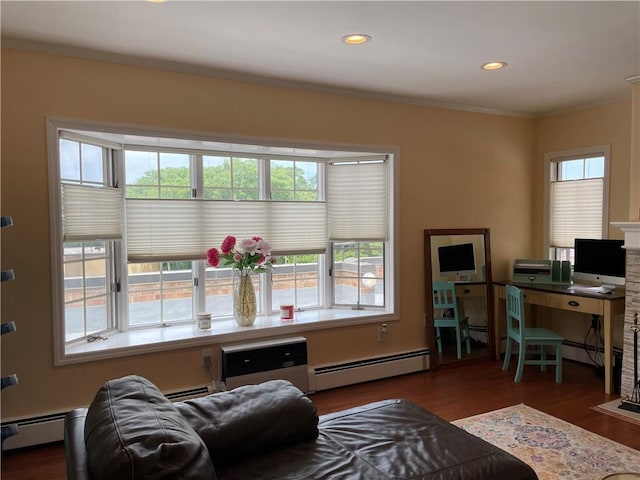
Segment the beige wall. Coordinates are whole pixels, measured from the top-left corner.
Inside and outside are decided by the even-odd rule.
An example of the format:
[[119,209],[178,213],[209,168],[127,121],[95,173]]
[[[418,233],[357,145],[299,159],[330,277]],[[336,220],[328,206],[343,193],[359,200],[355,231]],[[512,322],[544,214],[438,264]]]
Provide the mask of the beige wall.
[[[423,280],[423,228],[490,227],[494,277],[508,277],[512,258],[532,255],[537,247],[539,222],[532,222],[534,202],[539,202],[539,162],[541,147],[565,148],[559,138],[553,138],[553,118],[540,123],[542,140],[536,149],[533,119],[465,112],[311,92],[43,54],[3,48],[1,60],[2,128],[2,174],[1,211],[14,217],[15,227],[2,230],[2,268],[15,268],[17,280],[2,284],[2,321],[16,320],[18,331],[2,338],[2,374],[19,373],[20,385],[2,391],[2,418],[29,416],[88,404],[99,385],[108,379],[130,373],[145,375],[165,390],[205,384],[209,378],[200,366],[200,347],[53,368],[52,341],[47,166],[44,119],[50,116],[225,134],[293,140],[398,147],[400,152],[400,321],[390,323],[387,342],[377,343],[376,324],[308,332],[310,364],[318,365],[426,347],[422,323],[424,307]],[[596,143],[614,143],[613,153],[626,140],[622,134],[614,139],[598,138]],[[614,117],[629,109],[624,104],[604,109]],[[622,209],[628,198],[614,201],[616,215]],[[579,144],[590,144],[588,135]]]

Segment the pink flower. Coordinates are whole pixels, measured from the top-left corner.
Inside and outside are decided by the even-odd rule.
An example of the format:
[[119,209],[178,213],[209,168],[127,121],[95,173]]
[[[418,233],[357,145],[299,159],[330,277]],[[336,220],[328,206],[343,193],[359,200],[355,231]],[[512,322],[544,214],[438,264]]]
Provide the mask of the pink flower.
[[215,248],[210,248],[212,249],[207,250],[207,261],[209,265],[213,267],[217,267],[219,263],[220,259],[219,251]]
[[236,243],[236,239],[234,236],[228,235],[230,236],[225,237],[221,245],[221,252],[226,255],[230,253]]
[[257,263],[260,264],[261,264],[265,262],[266,258],[267,257],[263,256],[259,259],[258,259]]
[[241,254],[236,252],[233,257],[233,261],[236,262],[240,262],[242,260],[242,256]]
[[239,247],[242,252],[245,252],[251,255],[255,253],[257,248],[258,244],[254,239],[245,239],[240,242],[240,243]]
[[264,255],[270,255],[271,251],[271,247],[268,243],[268,242],[262,239],[258,239],[260,240],[257,240],[257,246],[256,251]]

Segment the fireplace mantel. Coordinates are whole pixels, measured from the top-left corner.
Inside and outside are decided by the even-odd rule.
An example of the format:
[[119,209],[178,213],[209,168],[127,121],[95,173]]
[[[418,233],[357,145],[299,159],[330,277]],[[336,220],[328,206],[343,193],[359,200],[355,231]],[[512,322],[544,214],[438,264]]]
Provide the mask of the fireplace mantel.
[[640,222],[612,222],[611,225],[620,228],[625,234],[625,248],[630,249],[640,249]]

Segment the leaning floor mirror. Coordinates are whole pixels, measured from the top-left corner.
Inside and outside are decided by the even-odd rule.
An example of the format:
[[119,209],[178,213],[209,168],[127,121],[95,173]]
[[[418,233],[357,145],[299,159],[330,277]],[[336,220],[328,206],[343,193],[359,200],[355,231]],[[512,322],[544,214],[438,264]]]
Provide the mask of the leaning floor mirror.
[[493,340],[494,322],[491,277],[490,234],[487,228],[469,228],[465,229],[424,229],[425,285],[425,323],[430,353],[430,365],[435,366],[439,364],[491,357],[495,357],[495,348]]

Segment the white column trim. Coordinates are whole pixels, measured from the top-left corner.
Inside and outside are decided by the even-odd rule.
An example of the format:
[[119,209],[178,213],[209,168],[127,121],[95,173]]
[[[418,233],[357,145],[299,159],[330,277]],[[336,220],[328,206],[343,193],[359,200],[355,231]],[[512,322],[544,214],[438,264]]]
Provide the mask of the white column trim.
[[625,234],[625,241],[624,248],[631,249],[640,249],[640,222],[611,222],[611,225],[620,228]]

